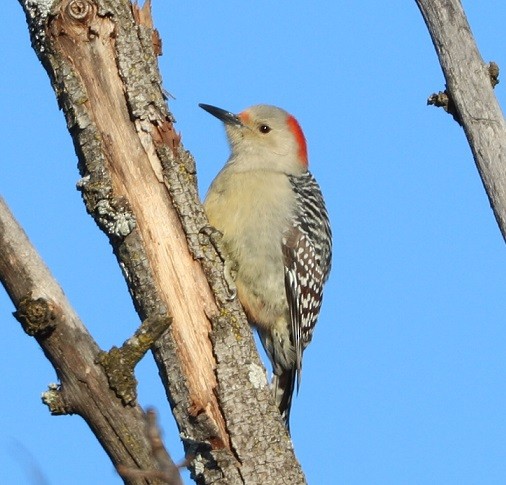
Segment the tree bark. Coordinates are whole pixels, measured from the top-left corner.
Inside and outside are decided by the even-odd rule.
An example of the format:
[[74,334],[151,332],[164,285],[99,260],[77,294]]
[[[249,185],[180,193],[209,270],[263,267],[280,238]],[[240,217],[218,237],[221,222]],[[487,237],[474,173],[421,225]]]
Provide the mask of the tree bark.
[[[143,410],[137,405],[124,406],[113,391],[109,389],[107,378],[101,367],[96,364],[99,348],[78,317],[60,288],[21,228],[14,219],[4,201],[0,197],[0,279],[17,309],[16,316],[28,334],[34,336],[57,371],[60,382],[59,387],[52,386],[43,394],[43,399],[54,415],[76,413],[84,418],[112,460],[113,464],[144,469],[157,469],[157,464],[150,452]],[[127,484],[162,483],[156,480],[130,479]]]
[[229,301],[220,256],[205,231],[208,225],[197,194],[195,164],[176,133],[163,94],[156,58],[160,42],[153,28],[148,4],[141,10],[124,0],[19,0],[25,11],[34,48],[50,77],[75,146],[82,178],[78,185],[89,213],[108,236],[123,272],[141,319],[171,319],[170,327],[152,348],[187,453],[193,457],[190,468],[197,483],[297,484],[306,482],[272,398],[263,367],[256,351],[250,328],[237,301]]
[[460,0],[416,0],[430,34],[446,79],[447,91],[455,107],[459,120],[463,127],[470,146],[480,175],[496,219],[504,239],[506,240],[506,125],[503,114],[493,92],[488,65],[481,58],[461,4]]

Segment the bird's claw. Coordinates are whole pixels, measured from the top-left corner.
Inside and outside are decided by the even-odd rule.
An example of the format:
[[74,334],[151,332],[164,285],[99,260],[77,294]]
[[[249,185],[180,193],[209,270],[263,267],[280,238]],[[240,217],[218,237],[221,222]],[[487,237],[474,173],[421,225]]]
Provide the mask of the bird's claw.
[[223,234],[212,226],[208,225],[202,228],[200,232],[206,235],[216,250],[220,258],[224,263],[224,278],[228,295],[227,296],[227,300],[233,300],[237,295],[237,288],[235,283],[236,269],[235,264],[227,258],[226,253],[223,247],[222,240]]
[[237,295],[237,288],[235,282],[235,278],[236,272],[235,265],[230,260],[226,260],[224,264],[224,277],[227,287],[228,291],[228,295],[227,300],[233,300]]

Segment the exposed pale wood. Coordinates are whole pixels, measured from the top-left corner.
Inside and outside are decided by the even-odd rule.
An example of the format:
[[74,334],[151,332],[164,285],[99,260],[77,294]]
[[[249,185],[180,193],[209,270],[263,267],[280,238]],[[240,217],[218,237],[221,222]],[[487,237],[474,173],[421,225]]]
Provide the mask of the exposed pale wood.
[[[205,312],[217,314],[216,304],[199,264],[190,254],[178,217],[173,208],[163,181],[161,162],[156,156],[154,142],[142,129],[150,131],[157,128],[145,123],[132,123],[125,98],[123,81],[117,68],[116,51],[116,31],[121,28],[112,19],[98,15],[90,5],[90,16],[77,23],[64,7],[51,25],[51,37],[63,57],[71,61],[71,67],[82,84],[80,88],[86,93],[85,109],[101,141],[106,161],[104,169],[109,171],[113,198],[128,202],[128,211],[135,216],[137,235],[143,243],[153,283],[173,320],[172,330],[178,349],[183,372],[194,404],[207,411],[217,428],[218,438],[224,443],[228,442],[225,425],[213,390],[217,385],[214,373],[214,360],[208,338],[211,328]],[[164,114],[155,112],[153,121],[163,124],[169,123]],[[172,131],[172,126],[168,124],[167,129]]]

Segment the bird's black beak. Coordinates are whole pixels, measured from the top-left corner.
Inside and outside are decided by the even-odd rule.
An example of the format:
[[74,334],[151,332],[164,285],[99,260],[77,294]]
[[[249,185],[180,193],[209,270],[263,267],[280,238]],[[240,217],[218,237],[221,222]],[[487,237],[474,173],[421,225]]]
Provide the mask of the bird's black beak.
[[200,107],[226,124],[229,125],[242,125],[242,123],[238,116],[230,112],[220,108],[207,104],[199,103],[199,107]]

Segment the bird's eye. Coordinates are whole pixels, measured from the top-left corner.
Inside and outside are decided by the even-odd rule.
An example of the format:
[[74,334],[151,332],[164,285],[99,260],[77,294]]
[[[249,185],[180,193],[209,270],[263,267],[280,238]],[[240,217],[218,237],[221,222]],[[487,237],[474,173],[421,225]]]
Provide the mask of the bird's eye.
[[270,132],[271,130],[271,128],[267,125],[263,124],[259,126],[259,130],[262,134],[266,134]]

